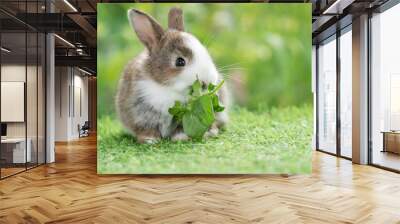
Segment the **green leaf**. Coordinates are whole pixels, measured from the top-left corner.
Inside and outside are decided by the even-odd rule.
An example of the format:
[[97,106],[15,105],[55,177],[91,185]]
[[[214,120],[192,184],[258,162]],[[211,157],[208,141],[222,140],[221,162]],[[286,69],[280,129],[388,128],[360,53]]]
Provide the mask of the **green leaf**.
[[210,83],[208,86],[208,91],[210,91],[210,92],[214,90],[216,86],[214,84]]
[[194,139],[201,139],[206,131],[207,131],[209,127],[201,122],[199,118],[199,117],[194,114],[190,113],[188,113],[184,115],[182,121],[184,132],[189,136]]
[[211,126],[215,119],[215,115],[214,114],[212,100],[211,96],[205,95],[204,95],[200,97],[193,103],[193,114],[194,114],[199,117],[200,120],[204,125]]
[[175,120],[179,122],[180,121],[182,120],[183,116],[187,111],[187,110],[184,106],[180,101],[175,101],[175,103],[173,107],[169,108],[168,112],[172,115]]
[[219,101],[219,97],[217,95],[213,95],[212,98],[213,110],[216,112],[221,112],[226,108],[222,106]]
[[218,96],[216,94],[223,84],[225,80],[223,80],[216,86],[211,83],[206,86],[202,86],[201,82],[197,79],[192,85],[190,90],[189,99],[187,103],[183,103],[176,101],[173,107],[169,108],[169,112],[173,117],[174,121],[178,124],[182,123],[183,129],[186,134],[193,139],[199,139],[203,137],[205,132],[208,131],[211,126],[215,120],[215,112],[220,112],[224,110],[224,107],[220,104]]
[[223,80],[214,88],[213,89],[213,90],[208,93],[208,95],[212,95],[217,93],[220,88],[221,88],[224,83],[224,80]]
[[196,81],[193,83],[191,93],[192,96],[196,97],[201,95],[202,86],[200,81],[197,78]]

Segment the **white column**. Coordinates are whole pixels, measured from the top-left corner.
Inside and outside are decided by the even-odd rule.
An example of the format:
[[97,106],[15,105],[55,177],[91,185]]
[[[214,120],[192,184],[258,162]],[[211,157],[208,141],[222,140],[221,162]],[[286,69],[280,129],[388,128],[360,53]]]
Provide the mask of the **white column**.
[[55,123],[55,55],[54,50],[55,46],[54,39],[54,34],[47,34],[46,39],[47,50],[46,55],[47,59],[46,84],[47,89],[46,96],[47,105],[46,110],[46,116],[47,114],[46,121],[46,141],[47,145],[46,154],[46,163],[51,163],[55,161],[55,147],[54,143]]
[[[54,34],[50,33],[46,35],[46,163],[50,163],[55,162],[55,146],[54,142],[55,126],[55,45]],[[50,1],[46,1],[46,12],[54,12],[54,6]]]
[[368,15],[362,15],[354,19],[353,18],[352,31],[352,53],[353,51],[352,60],[353,65],[352,68],[353,77],[352,84],[352,97],[353,95],[352,104],[352,159],[354,163],[363,164],[368,164],[368,38]]

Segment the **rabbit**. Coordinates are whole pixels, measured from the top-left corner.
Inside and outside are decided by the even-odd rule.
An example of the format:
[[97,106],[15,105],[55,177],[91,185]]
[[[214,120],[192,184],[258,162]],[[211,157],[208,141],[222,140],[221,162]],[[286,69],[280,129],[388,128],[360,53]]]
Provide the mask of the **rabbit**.
[[[139,143],[155,143],[164,138],[169,138],[174,141],[190,139],[181,128],[177,126],[167,110],[177,101],[186,102],[189,92],[189,88],[197,78],[204,84],[212,83],[216,86],[223,78],[218,72],[207,50],[194,35],[184,31],[183,10],[173,7],[169,12],[168,19],[168,29],[164,30],[160,24],[153,18],[145,13],[135,9],[128,10],[128,18],[139,39],[145,46],[145,50],[128,62],[121,76],[116,97],[116,110],[121,122],[136,138]],[[216,120],[205,136],[214,136],[218,134],[218,130],[228,122],[227,109],[216,114]],[[228,103],[228,96],[226,84],[218,92],[221,103],[226,107]]]

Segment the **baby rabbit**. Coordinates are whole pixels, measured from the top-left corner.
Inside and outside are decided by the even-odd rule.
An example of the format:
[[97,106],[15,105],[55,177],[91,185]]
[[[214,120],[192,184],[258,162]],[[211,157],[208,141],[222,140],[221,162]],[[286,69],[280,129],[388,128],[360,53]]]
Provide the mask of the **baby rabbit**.
[[[205,84],[212,83],[216,85],[222,80],[207,50],[196,37],[184,31],[184,26],[182,10],[173,7],[169,12],[168,23],[168,29],[164,30],[158,22],[150,16],[138,10],[132,9],[127,12],[129,20],[140,41],[145,45],[146,49],[127,64],[120,80],[116,100],[116,107],[119,117],[123,124],[137,139],[141,143],[153,143],[162,138],[170,138],[174,140],[188,140],[181,127],[177,127],[168,110],[177,101],[185,102],[189,92],[189,88],[197,78]],[[220,127],[228,121],[226,109],[222,112],[216,114],[216,121],[206,135],[216,135]],[[227,106],[227,90],[225,84],[218,93],[221,103]]]

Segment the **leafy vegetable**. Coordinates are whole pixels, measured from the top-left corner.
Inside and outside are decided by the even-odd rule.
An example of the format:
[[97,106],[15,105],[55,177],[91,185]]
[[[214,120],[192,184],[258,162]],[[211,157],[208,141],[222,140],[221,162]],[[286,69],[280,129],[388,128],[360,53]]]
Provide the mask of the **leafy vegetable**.
[[225,109],[220,103],[217,93],[224,83],[224,79],[216,86],[210,83],[208,86],[203,86],[199,80],[197,79],[192,85],[190,89],[188,103],[183,103],[179,101],[175,101],[174,107],[169,108],[169,112],[173,117],[173,119],[179,124],[177,125],[182,125],[184,132],[190,137],[194,139],[201,139],[206,131],[209,129],[215,120],[215,112],[220,112]]

